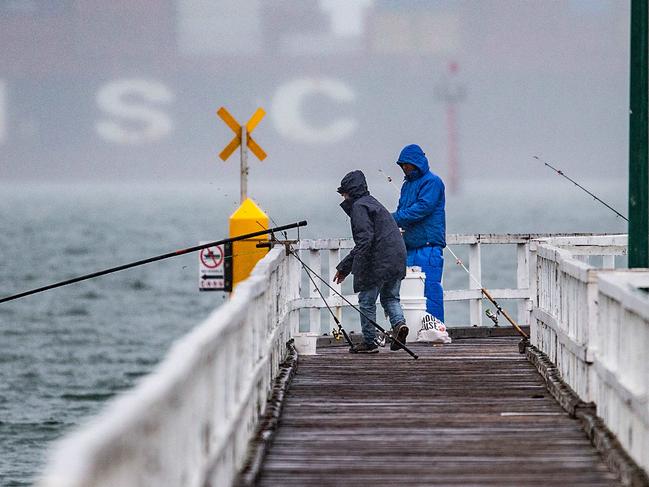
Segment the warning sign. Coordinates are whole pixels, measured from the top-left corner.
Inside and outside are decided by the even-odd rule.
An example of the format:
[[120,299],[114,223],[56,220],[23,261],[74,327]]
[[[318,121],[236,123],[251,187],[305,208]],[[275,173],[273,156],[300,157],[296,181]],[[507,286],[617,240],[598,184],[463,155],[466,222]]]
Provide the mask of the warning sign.
[[[230,242],[222,245],[202,249],[199,253],[199,291],[232,291],[232,246]],[[209,242],[200,242],[201,245]]]

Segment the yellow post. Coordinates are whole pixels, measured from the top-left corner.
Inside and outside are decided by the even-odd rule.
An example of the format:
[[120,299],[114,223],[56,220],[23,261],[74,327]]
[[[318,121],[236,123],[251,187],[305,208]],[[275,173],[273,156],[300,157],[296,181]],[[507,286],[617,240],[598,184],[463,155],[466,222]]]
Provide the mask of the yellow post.
[[[258,261],[262,259],[269,250],[266,248],[257,248],[256,244],[269,239],[268,234],[254,239],[234,242],[232,252],[233,256],[232,260],[233,274],[233,291],[237,284],[247,278]],[[252,233],[260,230],[269,228],[269,218],[255,203],[252,199],[246,198],[235,212],[229,217],[230,238],[248,233]]]

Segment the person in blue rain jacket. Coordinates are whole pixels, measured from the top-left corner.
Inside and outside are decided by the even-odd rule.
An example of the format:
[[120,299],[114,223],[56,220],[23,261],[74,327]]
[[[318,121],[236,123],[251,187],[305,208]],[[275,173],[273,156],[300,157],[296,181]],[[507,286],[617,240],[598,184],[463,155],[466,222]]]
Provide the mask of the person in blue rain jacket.
[[425,293],[428,313],[444,322],[444,312],[442,280],[443,266],[443,250],[446,245],[445,196],[445,187],[441,178],[430,171],[428,161],[421,147],[413,143],[403,148],[397,162],[405,174],[397,209],[392,215],[403,232],[403,236],[407,250],[407,265],[421,267],[426,276],[425,283]]

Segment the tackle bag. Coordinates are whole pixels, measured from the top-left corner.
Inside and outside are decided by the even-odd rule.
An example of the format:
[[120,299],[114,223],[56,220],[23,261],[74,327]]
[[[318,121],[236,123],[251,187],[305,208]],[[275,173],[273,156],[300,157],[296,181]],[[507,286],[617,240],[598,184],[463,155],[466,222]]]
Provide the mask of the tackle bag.
[[427,313],[422,319],[422,325],[417,334],[416,342],[441,343],[451,343],[451,339],[444,323],[435,317]]

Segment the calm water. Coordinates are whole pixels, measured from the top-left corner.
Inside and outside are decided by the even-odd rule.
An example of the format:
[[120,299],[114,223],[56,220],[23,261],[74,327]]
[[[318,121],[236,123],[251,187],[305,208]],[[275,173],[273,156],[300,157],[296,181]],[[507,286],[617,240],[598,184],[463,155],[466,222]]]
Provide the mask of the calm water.
[[[225,299],[222,293],[197,292],[197,257],[190,254],[47,292],[0,305],[0,486],[30,486],[43,465],[48,444],[100,409],[108,398],[130,387],[160,361],[172,342],[187,332]],[[236,186],[199,185],[151,186],[127,185],[21,185],[0,185],[0,297],[68,278],[196,244],[200,240],[223,238],[227,233],[227,218],[236,207]],[[542,184],[507,182],[477,182],[467,185],[462,195],[447,198],[448,233],[545,232],[625,232],[625,223],[559,178]],[[336,181],[322,186],[277,182],[269,189],[251,188],[259,204],[280,224],[307,219],[310,226],[302,232],[303,238],[349,236],[348,221],[337,205]],[[484,249],[485,286],[502,286],[514,284],[514,253]],[[591,183],[589,187],[626,214],[626,182]],[[378,177],[370,179],[370,188],[389,208],[394,206],[397,192]],[[447,260],[445,284],[448,288],[465,287],[467,277]],[[449,322],[462,322],[461,310]]]

